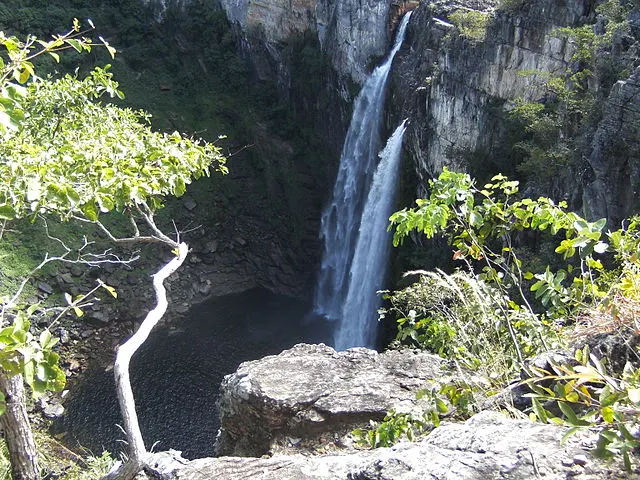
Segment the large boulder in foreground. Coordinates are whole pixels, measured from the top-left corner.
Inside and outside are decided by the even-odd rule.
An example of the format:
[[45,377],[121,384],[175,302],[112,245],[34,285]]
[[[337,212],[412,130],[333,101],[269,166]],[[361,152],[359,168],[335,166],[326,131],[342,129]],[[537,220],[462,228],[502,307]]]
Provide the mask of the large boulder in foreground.
[[442,375],[443,360],[437,356],[411,351],[393,351],[380,353],[360,347],[340,353],[325,345],[310,345],[300,344],[277,355],[242,364],[236,372],[223,380],[219,404],[221,428],[216,445],[217,455],[250,456],[257,457],[296,445],[304,448],[308,441],[315,444],[330,443],[329,436],[336,439],[345,433],[372,420],[381,420],[390,409],[406,408],[415,402],[415,393]]
[[464,423],[444,425],[434,430],[422,441],[415,443],[401,443],[389,448],[320,456],[288,455],[276,455],[270,458],[249,458],[231,457],[200,459],[190,462],[165,464],[161,471],[152,472],[156,478],[179,480],[198,480],[213,479],[238,480],[245,479],[268,480],[420,480],[428,479],[449,480],[536,479],[557,480],[571,478],[583,480],[634,478],[625,476],[620,466],[597,461],[581,448],[579,438],[573,438],[561,446],[561,437],[567,431],[563,427],[507,418],[497,412],[482,412]]

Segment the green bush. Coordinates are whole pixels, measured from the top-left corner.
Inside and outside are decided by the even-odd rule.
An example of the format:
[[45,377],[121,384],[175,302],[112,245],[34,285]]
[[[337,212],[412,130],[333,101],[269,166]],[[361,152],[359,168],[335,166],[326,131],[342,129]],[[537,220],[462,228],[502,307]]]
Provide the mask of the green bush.
[[449,15],[449,19],[455,26],[462,37],[475,41],[483,41],[486,35],[486,31],[491,17],[489,14],[482,12],[473,10],[459,9]]
[[515,13],[515,12],[520,10],[526,5],[526,0],[500,0],[498,7],[499,10],[511,13]]
[[465,368],[477,371],[494,384],[502,384],[509,381],[519,371],[518,352],[527,357],[544,350],[545,345],[557,341],[553,329],[522,308],[514,308],[504,293],[477,276],[463,271],[447,274],[441,271],[429,272],[421,272],[419,281],[388,296],[392,306],[382,314],[397,316],[398,330],[396,339],[399,344],[420,348],[458,362]]

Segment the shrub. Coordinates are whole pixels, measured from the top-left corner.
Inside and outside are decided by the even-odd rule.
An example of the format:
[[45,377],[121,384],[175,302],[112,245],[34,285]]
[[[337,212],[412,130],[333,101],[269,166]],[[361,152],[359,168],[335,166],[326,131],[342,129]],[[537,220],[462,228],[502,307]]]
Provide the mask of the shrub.
[[483,41],[486,35],[487,27],[491,18],[489,14],[482,12],[473,10],[459,9],[449,15],[449,19],[455,26],[462,37],[475,41]]

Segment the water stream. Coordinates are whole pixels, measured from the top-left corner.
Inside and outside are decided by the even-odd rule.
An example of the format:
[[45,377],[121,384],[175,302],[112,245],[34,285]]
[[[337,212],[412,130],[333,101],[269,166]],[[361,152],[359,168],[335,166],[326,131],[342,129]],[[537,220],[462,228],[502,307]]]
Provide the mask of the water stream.
[[[356,285],[355,275],[364,270],[365,264],[371,262],[386,263],[386,254],[384,262],[356,252],[358,244],[365,245],[359,239],[365,204],[370,191],[379,151],[382,145],[381,134],[383,119],[386,84],[393,60],[404,39],[411,12],[407,12],[401,22],[393,48],[383,63],[376,68],[367,79],[355,101],[352,119],[346,137],[331,201],[323,211],[320,236],[323,244],[322,260],[314,303],[314,312],[335,324],[334,346],[340,350],[354,346],[375,347],[377,318],[375,314],[379,301],[375,289],[364,291],[365,286]],[[371,327],[352,329],[346,325],[357,317],[357,322]],[[367,246],[371,255],[377,255],[381,249]],[[389,214],[381,211],[377,213],[387,221]],[[374,235],[370,240],[382,240],[382,235]],[[373,311],[373,317],[359,320]],[[355,288],[363,290],[356,294]]]

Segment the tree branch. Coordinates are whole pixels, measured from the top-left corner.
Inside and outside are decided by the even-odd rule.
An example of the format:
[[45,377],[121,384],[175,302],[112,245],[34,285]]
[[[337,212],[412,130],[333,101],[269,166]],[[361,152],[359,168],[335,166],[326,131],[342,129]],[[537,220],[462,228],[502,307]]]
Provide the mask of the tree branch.
[[163,282],[181,266],[186,258],[189,250],[187,244],[181,243],[177,245],[178,255],[158,271],[153,277],[153,284],[157,301],[156,306],[149,312],[136,332],[124,343],[118,347],[114,367],[114,374],[117,387],[118,398],[124,422],[124,428],[128,437],[129,451],[128,459],[115,470],[106,475],[102,480],[112,480],[119,479],[130,480],[139,472],[147,460],[147,452],[139,425],[129,374],[129,367],[131,358],[148,337],[152,329],[164,315],[168,307],[166,289]]

